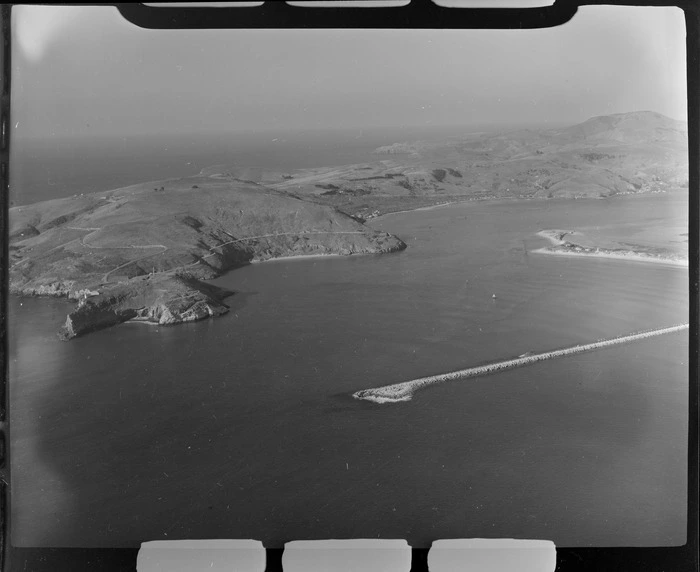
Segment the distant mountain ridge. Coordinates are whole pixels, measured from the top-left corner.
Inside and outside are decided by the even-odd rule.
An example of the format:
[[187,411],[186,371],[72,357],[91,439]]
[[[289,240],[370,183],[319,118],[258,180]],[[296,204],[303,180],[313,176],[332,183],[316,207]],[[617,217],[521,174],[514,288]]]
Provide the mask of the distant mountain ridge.
[[638,111],[593,117],[581,123],[558,131],[561,136],[587,140],[592,139],[615,141],[630,143],[639,143],[655,141],[683,142],[687,137],[687,123],[679,120],[672,119],[659,113],[651,111]]
[[526,129],[498,134],[472,133],[442,141],[399,143],[378,149],[378,161],[266,175],[263,170],[233,165],[217,165],[203,170],[198,176],[139,184],[106,192],[78,195],[10,209],[10,291],[17,294],[65,296],[78,301],[78,307],[68,316],[64,330],[66,339],[134,318],[168,325],[219,315],[228,310],[223,301],[230,293],[201,282],[248,262],[288,256],[393,252],[407,247],[400,239],[362,225],[365,220],[385,213],[453,202],[501,199],[599,198],[649,192],[662,193],[678,191],[688,183],[687,129],[684,123],[653,112],[636,112],[596,117],[564,129],[536,130]]
[[498,133],[472,133],[439,141],[421,141],[399,142],[376,149],[378,162],[333,168],[306,169],[271,185],[309,200],[333,206],[349,214],[361,218],[398,210],[448,202],[490,199],[601,198],[616,195],[646,192],[662,192],[688,185],[687,124],[652,111],[636,111],[595,117],[569,127],[553,129],[523,129]]

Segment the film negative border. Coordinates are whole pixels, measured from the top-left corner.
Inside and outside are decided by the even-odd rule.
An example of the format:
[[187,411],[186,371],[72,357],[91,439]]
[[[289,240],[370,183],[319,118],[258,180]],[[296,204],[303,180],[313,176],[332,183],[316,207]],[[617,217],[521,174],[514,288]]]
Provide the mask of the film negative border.
[[[586,0],[582,1],[558,0],[551,6],[532,8],[442,8],[427,0],[414,0],[405,6],[378,8],[302,8],[271,0],[261,6],[228,8],[155,7],[138,4],[102,4],[115,6],[126,19],[141,27],[163,29],[190,28],[361,28],[468,29],[489,28],[512,29],[556,27],[570,20],[581,6],[606,5],[641,6],[676,6],[685,11],[687,38],[688,109],[690,166],[689,177],[689,221],[691,314],[690,319],[689,469],[688,474],[688,541],[685,546],[669,548],[557,548],[557,571],[582,570],[657,570],[698,571],[698,349],[700,345],[698,295],[700,280],[700,197],[698,193],[700,182],[700,106],[692,103],[700,101],[700,4],[695,0]],[[0,29],[2,34],[0,112],[0,185],[2,248],[2,308],[0,312],[0,353],[3,363],[0,409],[0,553],[0,569],[10,571],[103,570],[108,572],[135,570],[138,548],[83,549],[79,548],[12,548],[9,543],[8,492],[9,473],[6,414],[8,405],[6,316],[7,290],[7,229],[9,158],[8,126],[10,118],[10,75],[11,71],[10,30],[11,4],[0,7]],[[266,549],[266,571],[271,572],[282,571],[283,549]],[[413,548],[411,570],[415,572],[428,569],[428,549]]]
[[7,413],[9,408],[8,383],[6,306],[7,302],[8,267],[5,262],[8,258],[8,246],[7,242],[9,199],[9,139],[11,68],[11,8],[4,4],[0,9],[0,31],[2,35],[0,47],[0,195],[0,231],[2,239],[0,243],[0,289],[0,358],[2,362],[2,370],[0,376],[0,569],[4,570],[7,560],[6,556],[9,549],[9,493],[8,458],[9,440],[7,428]]
[[187,27],[200,28],[381,28],[403,27],[428,29],[437,28],[543,28],[561,25],[571,19],[577,11],[577,4],[568,0],[558,0],[551,6],[532,8],[442,8],[429,0],[414,1],[404,6],[361,8],[314,8],[293,6],[285,2],[273,1],[256,7],[220,8],[214,9],[155,7],[142,4],[115,4],[124,18],[136,25],[149,28],[166,29]]

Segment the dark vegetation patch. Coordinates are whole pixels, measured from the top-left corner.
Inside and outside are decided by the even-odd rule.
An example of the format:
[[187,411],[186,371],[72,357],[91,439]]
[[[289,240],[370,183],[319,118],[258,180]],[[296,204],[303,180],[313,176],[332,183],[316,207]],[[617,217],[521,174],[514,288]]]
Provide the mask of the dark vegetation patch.
[[462,174],[458,170],[451,168],[447,168],[447,170],[452,177],[462,178]]
[[176,217],[180,222],[194,229],[195,230],[199,231],[203,225],[201,221],[189,215],[185,215]]
[[433,177],[439,182],[442,182],[445,178],[447,174],[447,171],[443,169],[434,169],[432,172]]
[[360,188],[356,189],[340,189],[336,187],[335,189],[321,193],[322,196],[346,195],[355,196],[362,196],[371,194],[370,190]]
[[553,174],[551,170],[545,168],[541,168],[537,169],[533,168],[526,171],[526,175],[531,176],[539,176],[543,175],[546,176],[550,176]]
[[26,225],[13,233],[9,235],[10,241],[17,240],[23,240],[35,236],[39,235],[41,233],[34,226],[30,225]]
[[43,230],[48,230],[65,224],[74,220],[81,213],[77,212],[62,215],[50,221],[43,226]]
[[401,173],[387,173],[383,175],[381,175],[368,177],[348,179],[348,181],[360,181],[377,180],[392,179],[396,177],[406,176]]
[[594,152],[585,153],[580,156],[587,161],[591,162],[595,162],[604,159],[612,159],[616,158],[616,155],[607,154]]

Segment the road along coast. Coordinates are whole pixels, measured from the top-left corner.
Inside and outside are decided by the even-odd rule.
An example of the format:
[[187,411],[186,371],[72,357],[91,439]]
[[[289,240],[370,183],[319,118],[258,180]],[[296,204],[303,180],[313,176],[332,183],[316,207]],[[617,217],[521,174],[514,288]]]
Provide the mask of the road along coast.
[[148,321],[162,325],[172,325],[224,315],[229,309],[224,300],[233,293],[204,282],[249,263],[310,255],[350,255],[392,253],[407,247],[399,238],[373,229],[331,207],[316,204],[252,183],[199,176],[135,185],[117,190],[52,200],[11,209],[10,292],[20,295],[66,297],[79,303],[68,315],[58,335],[65,340],[132,320]]
[[382,387],[357,391],[353,395],[354,399],[371,401],[377,403],[393,403],[411,400],[416,391],[436,384],[470,378],[528,365],[541,361],[567,356],[641,340],[658,336],[682,331],[688,329],[689,323],[675,326],[645,331],[641,332],[561,349],[492,363],[447,373],[412,380]]

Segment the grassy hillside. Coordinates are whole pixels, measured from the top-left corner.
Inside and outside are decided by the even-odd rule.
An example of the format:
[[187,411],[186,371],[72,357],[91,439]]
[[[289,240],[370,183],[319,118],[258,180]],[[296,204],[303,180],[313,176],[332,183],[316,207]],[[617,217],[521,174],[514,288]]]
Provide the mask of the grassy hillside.
[[683,123],[652,112],[636,112],[593,118],[581,124],[559,130],[522,130],[498,134],[473,134],[440,142],[404,142],[378,148],[376,162],[335,168],[306,169],[275,183],[274,187],[322,204],[331,205],[358,218],[430,204],[459,201],[502,198],[534,199],[557,198],[596,198],[629,193],[662,192],[688,185],[687,128]]
[[254,183],[245,183],[224,177],[199,176],[137,185],[108,192],[50,201],[10,209],[10,291],[17,294],[66,296],[80,301],[80,308],[70,316],[66,328],[67,337],[137,316],[164,324],[191,320],[222,313],[224,293],[214,292],[200,281],[249,262],[287,256],[374,253],[389,252],[405,248],[405,244],[395,237],[374,231],[335,209],[301,200]]
[[248,262],[287,256],[392,252],[406,247],[398,238],[366,228],[361,222],[383,213],[459,201],[497,199],[595,198],[623,194],[673,191],[688,185],[687,132],[684,124],[650,111],[596,117],[576,126],[554,130],[522,130],[499,134],[472,134],[439,142],[405,142],[376,149],[377,161],[365,164],[300,170],[290,174],[266,174],[259,170],[214,166],[193,177],[145,183],[110,191],[39,203],[10,209],[10,291],[18,294],[67,296],[79,301],[79,307],[69,316],[63,332],[67,338],[128,319],[144,319],[168,325],[225,313],[224,299],[231,293],[218,291],[201,282]]

